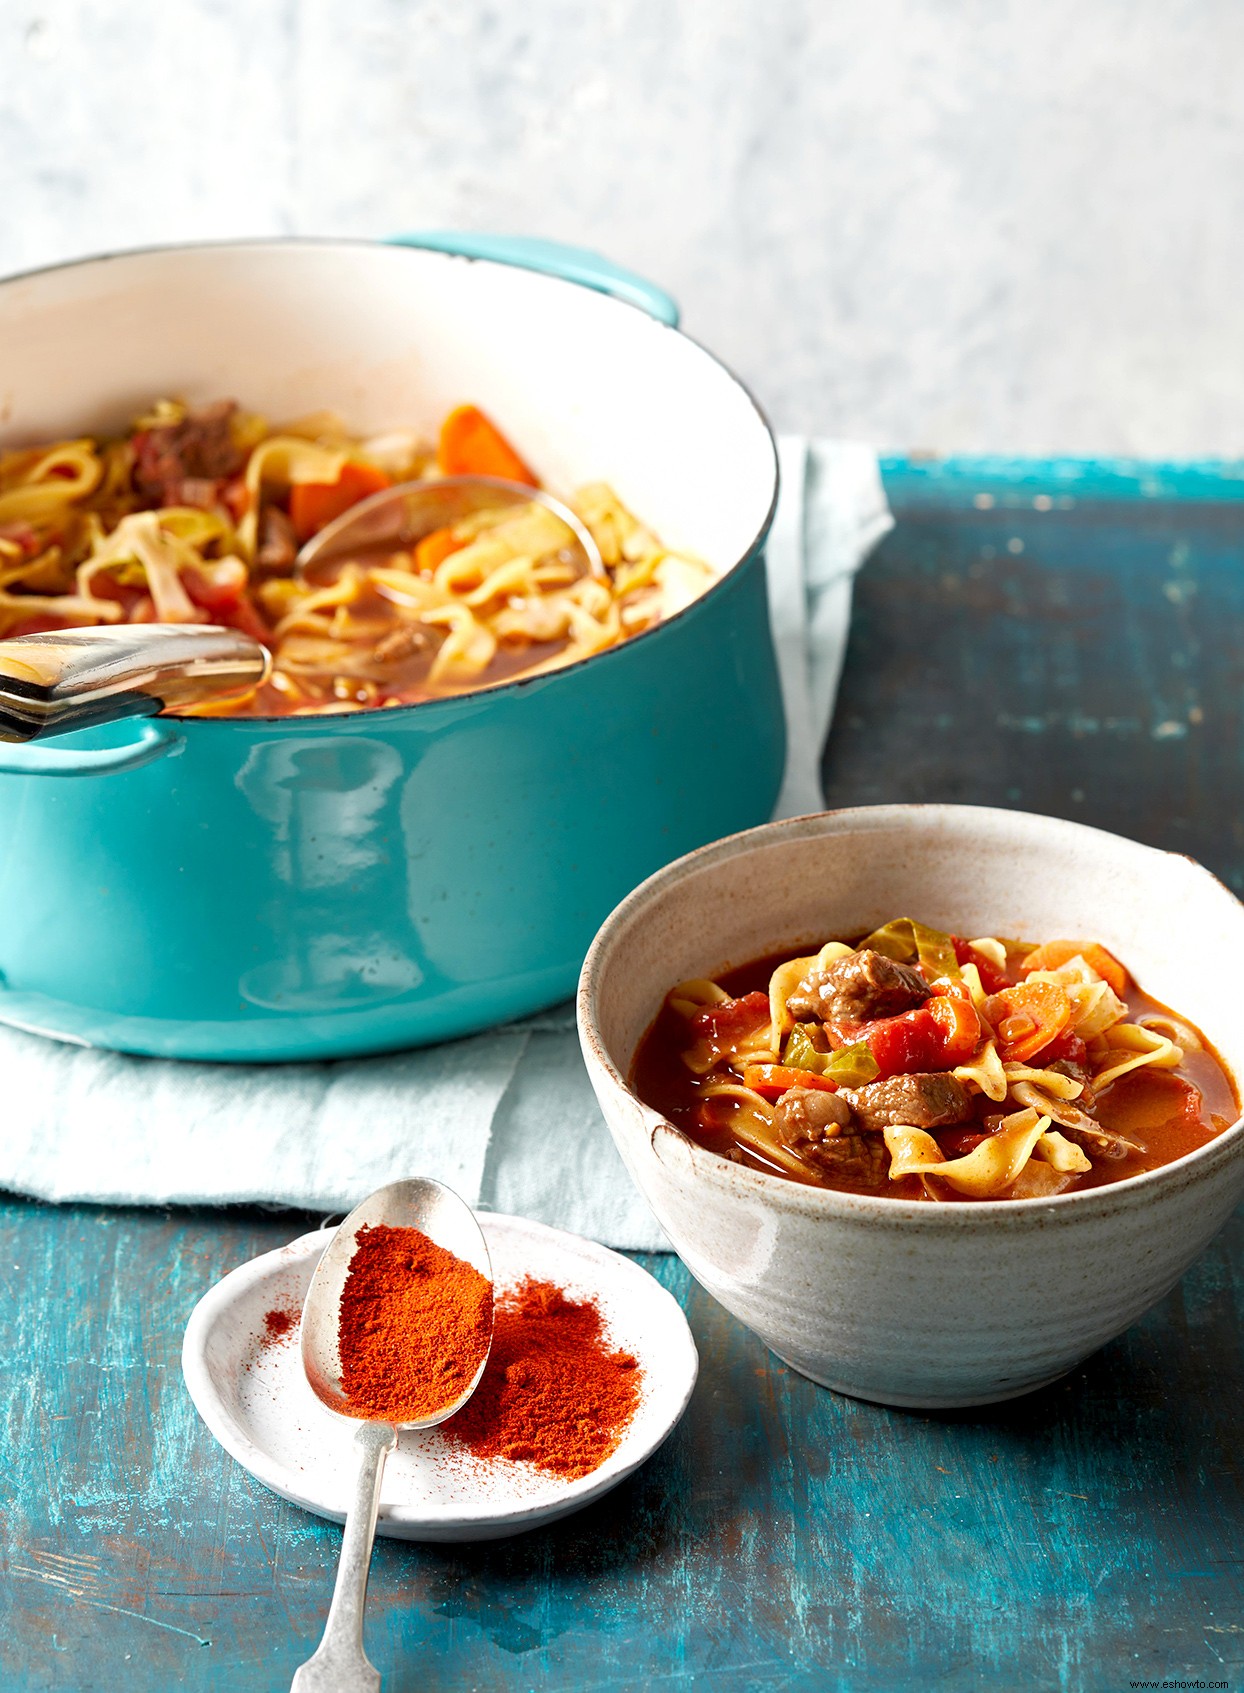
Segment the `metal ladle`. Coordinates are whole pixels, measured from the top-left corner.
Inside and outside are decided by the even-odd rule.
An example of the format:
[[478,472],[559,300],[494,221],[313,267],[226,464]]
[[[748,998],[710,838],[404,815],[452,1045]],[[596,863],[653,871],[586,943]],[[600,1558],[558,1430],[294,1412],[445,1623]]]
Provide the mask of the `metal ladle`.
[[410,548],[430,534],[486,510],[538,504],[550,511],[568,529],[567,549],[578,556],[576,562],[585,573],[608,579],[601,555],[589,530],[570,508],[542,490],[495,477],[461,476],[393,485],[356,504],[317,533],[299,550],[294,569],[300,577],[369,550]]
[[[415,1229],[472,1266],[491,1283],[492,1271],[485,1239],[473,1212],[454,1191],[429,1178],[396,1182],[379,1189],[352,1211],[338,1228],[314,1272],[303,1307],[301,1335],[302,1360],[309,1383],[323,1403],[339,1416],[350,1416],[343,1387],[338,1332],[341,1297],[360,1229],[378,1224]],[[363,1649],[363,1622],[368,1574],[385,1462],[401,1430],[427,1429],[445,1421],[466,1403],[483,1375],[487,1353],[464,1392],[426,1417],[399,1424],[350,1418],[357,1424],[358,1476],[345,1521],[336,1582],[323,1636],[316,1653],[295,1672],[290,1693],[378,1693],[382,1680]]]
[[[25,742],[125,718],[243,698],[268,679],[273,659],[264,646],[236,630],[201,624],[122,624],[33,634],[0,641],[0,742]],[[455,477],[394,485],[353,506],[307,542],[296,557],[293,573],[302,579],[371,550],[409,548],[429,534],[484,510],[538,503],[553,513],[567,529],[567,549],[583,572],[605,579],[605,567],[591,533],[571,509],[541,490],[491,477]]]

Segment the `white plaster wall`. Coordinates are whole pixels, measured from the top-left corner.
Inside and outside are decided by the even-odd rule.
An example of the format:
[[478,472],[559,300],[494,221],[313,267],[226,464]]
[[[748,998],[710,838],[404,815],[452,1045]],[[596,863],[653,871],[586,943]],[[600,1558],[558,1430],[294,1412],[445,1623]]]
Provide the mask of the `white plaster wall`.
[[592,245],[664,282],[683,302],[685,324],[749,379],[780,426],[862,434],[886,446],[1184,454],[1244,452],[1244,0],[520,0],[0,0],[0,269],[11,270],[106,248],[189,238],[282,232],[373,234],[430,225],[525,231]]

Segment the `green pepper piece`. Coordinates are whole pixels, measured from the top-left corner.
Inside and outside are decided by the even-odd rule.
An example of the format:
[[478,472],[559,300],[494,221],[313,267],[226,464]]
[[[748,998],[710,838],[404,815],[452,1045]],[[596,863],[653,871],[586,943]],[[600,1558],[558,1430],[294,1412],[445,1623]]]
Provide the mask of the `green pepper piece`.
[[827,1066],[834,1055],[820,1051],[814,1046],[804,1026],[796,1022],[788,1037],[783,1056],[783,1063],[788,1067],[801,1069],[816,1074],[825,1074]]
[[832,1054],[821,1072],[825,1077],[841,1086],[858,1087],[873,1081],[879,1073],[879,1066],[866,1041],[860,1041],[848,1047],[843,1048]]

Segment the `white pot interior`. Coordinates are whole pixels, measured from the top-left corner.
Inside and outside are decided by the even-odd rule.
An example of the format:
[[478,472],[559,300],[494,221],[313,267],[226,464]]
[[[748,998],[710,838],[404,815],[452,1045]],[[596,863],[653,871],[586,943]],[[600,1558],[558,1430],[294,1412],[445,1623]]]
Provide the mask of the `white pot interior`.
[[602,479],[671,546],[690,550],[724,572],[744,554],[764,524],[775,486],[775,458],[768,430],[746,391],[719,363],[692,342],[633,307],[573,284],[493,263],[377,244],[288,242],[173,249],[95,260],[11,280],[1,286],[0,446],[121,428],[157,396],[178,396],[193,404],[229,396],[277,421],[328,407],[364,434],[413,425],[432,435],[451,406],[470,401],[489,412],[554,492]]

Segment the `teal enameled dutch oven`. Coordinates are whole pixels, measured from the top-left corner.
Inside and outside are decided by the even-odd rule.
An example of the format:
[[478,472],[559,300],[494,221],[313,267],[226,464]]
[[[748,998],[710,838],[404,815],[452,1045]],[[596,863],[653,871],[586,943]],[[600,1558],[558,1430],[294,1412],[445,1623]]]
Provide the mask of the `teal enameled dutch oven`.
[[706,557],[720,577],[703,598],[661,627],[569,669],[461,698],[335,718],[132,720],[25,747],[0,746],[0,1020],[62,1038],[153,1055],[235,1060],[328,1058],[443,1040],[533,1011],[569,995],[593,932],[612,907],[654,869],[708,840],[768,819],[785,751],[781,703],[768,623],[762,551],[777,494],[776,450],[751,395],[717,360],[676,329],[676,309],[662,292],[579,251],[460,237],[419,237],[408,244],[290,241],[157,250],[91,260],[0,283],[5,446],[123,425],[159,394],[199,403],[225,396],[277,418],[331,407],[362,432],[434,425],[449,407],[469,399],[486,407],[556,491],[603,478],[668,542]]

